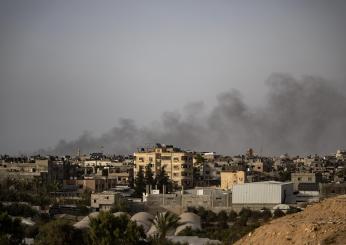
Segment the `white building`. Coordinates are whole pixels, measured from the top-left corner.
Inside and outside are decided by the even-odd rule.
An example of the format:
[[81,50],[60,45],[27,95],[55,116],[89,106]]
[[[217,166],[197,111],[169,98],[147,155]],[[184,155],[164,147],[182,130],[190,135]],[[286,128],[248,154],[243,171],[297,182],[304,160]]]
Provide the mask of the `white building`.
[[293,195],[293,183],[289,182],[265,181],[263,182],[257,182],[249,183],[234,185],[232,195],[232,204],[273,204],[290,203],[294,200]]

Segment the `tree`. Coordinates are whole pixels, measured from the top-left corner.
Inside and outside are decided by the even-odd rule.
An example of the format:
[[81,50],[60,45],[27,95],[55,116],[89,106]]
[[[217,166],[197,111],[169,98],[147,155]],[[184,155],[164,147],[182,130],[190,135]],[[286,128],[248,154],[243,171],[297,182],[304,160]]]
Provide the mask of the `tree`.
[[155,181],[156,184],[158,189],[163,192],[163,186],[166,186],[166,193],[169,188],[170,190],[171,185],[170,184],[169,178],[164,168],[165,167],[162,167],[156,176]]
[[161,213],[157,213],[155,217],[152,221],[152,222],[156,229],[157,230],[158,238],[160,241],[164,241],[168,232],[176,228],[179,224],[179,222],[180,218],[175,214],[168,211],[167,212]]
[[200,173],[200,168],[198,167],[193,167],[193,174],[194,186],[196,186],[200,185],[201,176]]
[[39,229],[39,232],[35,240],[35,244],[42,245],[52,245],[73,244],[84,244],[86,243],[83,239],[80,231],[75,229],[74,227],[65,220],[58,219],[60,220],[55,220],[51,221],[44,225]]
[[239,216],[237,221],[236,222],[237,225],[242,226],[246,226],[249,218],[250,218],[250,217],[252,213],[252,211],[250,209],[246,208],[242,208],[240,212],[239,211]]
[[280,209],[275,209],[274,213],[274,217],[276,218],[280,217],[285,216],[285,213]]
[[9,215],[14,216],[30,217],[34,217],[38,215],[38,212],[30,206],[26,204],[14,203],[9,205],[4,206],[0,204],[0,212],[7,212]]
[[138,197],[142,197],[142,195],[145,190],[145,184],[144,175],[142,167],[139,167],[139,170],[136,177],[135,182],[135,196]]
[[98,216],[90,220],[90,231],[89,229],[90,244],[95,245],[121,244],[131,245],[134,244],[138,244],[138,241],[143,240],[145,236],[142,226],[137,226],[135,222],[129,220],[129,219],[126,215],[122,215],[116,218],[112,213],[108,212],[101,212]]
[[226,211],[223,210],[219,212],[217,216],[218,226],[219,227],[223,229],[229,228],[228,227],[228,222],[227,224],[228,218],[228,216]]
[[148,185],[153,186],[154,184],[154,180],[153,173],[151,168],[151,164],[147,164],[149,165],[146,165],[145,170],[145,184]]
[[24,229],[22,225],[21,226],[21,222],[18,218],[12,219],[6,212],[2,212],[1,214],[0,212],[0,244],[20,244],[24,236]]
[[197,165],[198,164],[203,163],[205,160],[203,156],[199,154],[198,153],[195,157]]
[[237,213],[233,210],[231,210],[228,217],[229,219],[229,221],[234,222],[235,222],[237,217]]
[[120,196],[118,196],[115,198],[115,202],[113,206],[110,211],[111,213],[120,212],[128,212],[130,211],[129,204],[127,200],[127,199],[124,198]]
[[296,213],[302,211],[301,209],[296,207],[290,206],[286,213],[287,214],[291,214]]
[[261,214],[262,219],[265,221],[268,221],[271,217],[272,219],[272,214],[270,210],[266,208],[263,208],[263,210]]

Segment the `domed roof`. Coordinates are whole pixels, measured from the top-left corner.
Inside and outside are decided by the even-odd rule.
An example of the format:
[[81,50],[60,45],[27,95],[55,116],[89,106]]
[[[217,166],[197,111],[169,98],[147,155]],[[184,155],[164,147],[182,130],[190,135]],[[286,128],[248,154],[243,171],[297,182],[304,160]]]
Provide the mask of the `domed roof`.
[[98,216],[99,212],[94,212],[92,213],[91,213],[87,216],[86,216],[81,220],[73,225],[75,228],[80,229],[84,229],[89,228],[90,222],[90,218],[96,218]]
[[148,232],[150,227],[151,227],[151,224],[146,222],[138,221],[135,220],[134,222],[136,222],[137,226],[142,226],[143,229],[146,234]]
[[192,223],[188,223],[177,227],[175,233],[174,232],[175,237],[177,235],[186,228],[189,227],[193,230],[200,230],[201,228],[201,226],[197,224]]
[[146,234],[148,236],[153,236],[156,232],[157,234],[157,228],[153,225],[152,225],[149,230]]
[[182,223],[191,223],[195,224],[200,225],[201,221],[200,217],[194,213],[190,212],[186,212],[184,213],[183,213],[179,216],[180,218],[179,222]]
[[142,222],[151,224],[151,221],[150,220],[154,219],[153,215],[150,214],[146,212],[141,212],[137,213],[131,217],[131,220],[134,221],[140,221]]
[[128,216],[126,217],[130,218],[130,215],[128,213],[124,212],[117,212],[113,213],[114,218],[115,217],[119,217],[123,215]]
[[136,225],[142,226],[145,232],[149,232],[148,231],[152,225],[152,224],[151,220],[155,218],[150,214],[146,212],[140,212],[138,213],[137,213],[131,217],[131,220],[136,222],[138,224]]

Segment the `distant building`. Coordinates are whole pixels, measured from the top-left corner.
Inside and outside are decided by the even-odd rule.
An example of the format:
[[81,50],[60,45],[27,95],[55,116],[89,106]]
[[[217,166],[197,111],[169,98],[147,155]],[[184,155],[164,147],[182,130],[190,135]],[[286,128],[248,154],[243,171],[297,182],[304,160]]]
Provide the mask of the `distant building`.
[[346,193],[346,183],[320,183],[320,193],[321,197],[330,197],[338,195],[345,195]]
[[99,193],[91,194],[91,208],[95,209],[97,211],[109,211],[114,205],[118,197],[117,198],[117,193],[108,191],[106,191]]
[[80,190],[89,190],[93,192],[100,192],[114,188],[117,186],[117,178],[114,178],[102,176],[94,176],[92,177],[86,177],[83,179],[66,179],[63,181],[64,185],[69,186],[76,186]]
[[250,161],[248,164],[251,170],[257,172],[267,172],[271,171],[272,166],[271,162],[270,162],[266,159],[257,159],[254,161]]
[[320,183],[322,180],[322,175],[319,173],[312,173],[302,172],[298,172],[296,173],[291,173],[291,180],[293,184],[294,190],[294,191],[298,191],[300,189],[298,188],[300,183]]
[[220,173],[221,177],[221,188],[225,190],[230,189],[232,189],[233,186],[237,184],[244,184],[245,182],[246,177],[245,176],[245,172],[243,171],[223,171]]
[[344,150],[337,150],[335,157],[336,155],[336,159],[343,160],[345,160],[346,158],[346,151]]
[[193,153],[183,151],[170,145],[165,145],[157,144],[155,147],[148,149],[143,148],[138,151],[134,153],[134,175],[135,177],[141,167],[145,172],[145,168],[148,164],[151,168],[155,176],[159,172],[161,168],[164,168],[168,176],[177,186],[181,186],[185,188],[193,186]]
[[232,204],[257,204],[261,205],[264,204],[276,204],[289,203],[293,202],[293,183],[289,182],[265,181],[263,182],[245,183],[241,185],[234,185],[232,193]]

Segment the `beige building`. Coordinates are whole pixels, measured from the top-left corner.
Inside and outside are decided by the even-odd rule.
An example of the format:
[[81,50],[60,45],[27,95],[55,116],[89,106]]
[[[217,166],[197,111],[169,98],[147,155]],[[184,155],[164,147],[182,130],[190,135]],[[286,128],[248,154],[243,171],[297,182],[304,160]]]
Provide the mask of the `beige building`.
[[108,211],[113,207],[115,203],[117,198],[117,194],[115,192],[105,191],[100,193],[91,194],[91,207],[97,210],[98,211]]
[[155,147],[147,149],[141,149],[134,153],[134,176],[136,176],[141,166],[145,172],[145,167],[150,164],[151,168],[155,176],[159,172],[161,168],[164,168],[168,176],[175,184],[179,186],[183,186],[184,188],[193,186],[193,153],[183,151],[170,145],[165,145],[157,144]]
[[320,183],[322,180],[322,175],[319,173],[300,172],[295,172],[297,173],[291,173],[291,180],[293,183],[294,191],[296,191],[299,189],[298,187],[300,183]]
[[220,173],[221,177],[221,188],[226,190],[228,189],[232,189],[233,185],[240,184],[244,184],[245,180],[245,172],[243,171],[223,171]]
[[93,177],[86,177],[83,179],[67,179],[63,180],[64,185],[74,185],[78,186],[78,189],[83,190],[89,190],[93,192],[100,192],[114,188],[117,186],[117,178],[113,177],[95,176]]

